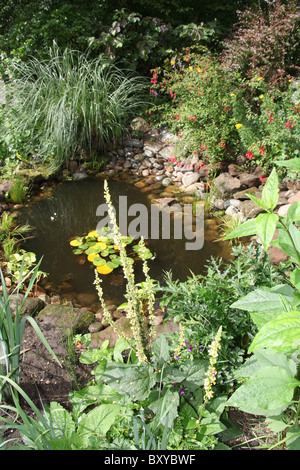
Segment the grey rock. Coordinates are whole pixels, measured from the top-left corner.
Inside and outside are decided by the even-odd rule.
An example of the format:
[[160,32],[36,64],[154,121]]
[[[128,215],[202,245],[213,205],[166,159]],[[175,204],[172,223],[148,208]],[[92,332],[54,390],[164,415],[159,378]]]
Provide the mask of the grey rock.
[[172,179],[167,177],[168,178],[165,178],[161,181],[162,185],[167,187],[168,186],[172,183]]
[[122,143],[126,146],[124,147],[137,148],[143,148],[144,144],[143,141],[141,141],[137,139],[127,139]]
[[39,318],[43,323],[58,329],[63,333],[67,334],[76,333],[87,333],[89,327],[95,320],[95,314],[89,311],[84,309],[67,306],[56,304],[49,304],[39,312]]
[[263,212],[264,212],[264,210],[255,204],[252,200],[248,199],[241,202],[239,209],[246,218],[248,219],[256,217],[257,215]]
[[227,173],[221,173],[220,175],[216,177],[214,181],[214,185],[217,190],[220,194],[222,198],[229,197],[233,195],[241,186],[241,184],[238,178],[234,177],[233,177]]
[[45,306],[45,302],[41,299],[37,297],[29,297],[25,298],[25,295],[21,294],[12,294],[9,299],[9,304],[11,309],[12,315],[15,315],[18,307],[20,312],[20,316],[34,316],[40,312]]
[[196,183],[199,179],[200,177],[198,173],[192,173],[190,174],[185,174],[182,179],[182,183],[184,187],[190,186],[192,184]]
[[240,175],[239,178],[240,181],[243,186],[251,187],[255,186],[259,186],[260,182],[259,175],[244,173]]

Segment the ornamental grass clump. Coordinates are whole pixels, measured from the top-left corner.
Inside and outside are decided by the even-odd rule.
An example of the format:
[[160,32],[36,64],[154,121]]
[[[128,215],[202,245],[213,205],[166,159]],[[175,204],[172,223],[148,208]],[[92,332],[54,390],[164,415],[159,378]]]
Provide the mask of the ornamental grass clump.
[[34,153],[44,159],[49,158],[53,166],[58,167],[73,158],[83,155],[87,159],[95,160],[103,157],[106,147],[115,143],[121,136],[130,119],[135,116],[143,103],[143,79],[120,69],[101,58],[90,59],[88,53],[84,54],[67,48],[62,53],[55,43],[49,52],[49,59],[44,61],[34,58],[25,63],[19,62],[15,64],[13,78],[8,88],[7,97],[7,110],[13,129],[17,132],[25,129],[27,137],[24,145],[29,153]]
[[[125,278],[127,281],[125,297],[127,301],[127,318],[129,318],[136,345],[137,356],[140,362],[148,362],[150,355],[150,349],[154,334],[154,303],[155,299],[154,288],[154,282],[149,275],[149,270],[146,259],[142,253],[147,251],[143,239],[141,239],[139,255],[143,262],[143,271],[145,278],[144,288],[143,292],[145,295],[141,296],[139,285],[136,286],[133,266],[128,257],[116,219],[107,182],[106,180],[104,183],[104,193],[113,230],[114,244],[119,247],[119,254]],[[123,333],[119,331],[112,319],[111,315],[105,305],[101,283],[97,270],[95,270],[95,284],[104,313],[104,315],[110,324],[121,337],[125,337]],[[149,325],[147,326],[144,315],[144,305],[142,296],[147,298],[147,312],[149,320]]]

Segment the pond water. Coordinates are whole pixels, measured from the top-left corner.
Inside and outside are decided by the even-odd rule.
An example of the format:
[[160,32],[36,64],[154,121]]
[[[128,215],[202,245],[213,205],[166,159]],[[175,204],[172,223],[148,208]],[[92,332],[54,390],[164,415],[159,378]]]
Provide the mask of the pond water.
[[[74,255],[70,242],[70,238],[76,236],[83,236],[96,228],[100,218],[96,215],[97,207],[105,202],[103,193],[104,183],[103,179],[95,178],[89,178],[79,181],[72,181],[63,183],[53,188],[49,197],[45,196],[35,202],[31,202],[20,211],[19,219],[22,224],[26,222],[34,227],[33,236],[25,242],[24,248],[35,253],[38,259],[42,258],[41,269],[49,274],[47,281],[52,282],[60,292],[70,296],[81,294],[95,294],[93,264],[83,259],[82,255]],[[191,271],[196,274],[204,274],[206,265],[211,256],[220,256],[224,258],[228,252],[228,246],[223,244],[205,240],[202,250],[185,250],[186,239],[173,239],[147,239],[149,249],[156,255],[154,260],[149,260],[150,275],[163,284],[164,272],[171,270],[174,279],[185,280]],[[133,185],[119,181],[109,180],[109,188],[113,204],[118,215],[119,196],[127,196],[128,207],[137,202],[146,206],[150,209],[151,204],[147,195]],[[120,303],[124,301],[125,285],[122,281],[122,269],[118,268],[108,275],[102,275],[103,281],[102,285],[105,298]],[[136,282],[144,281],[141,269],[141,263],[136,262]]]

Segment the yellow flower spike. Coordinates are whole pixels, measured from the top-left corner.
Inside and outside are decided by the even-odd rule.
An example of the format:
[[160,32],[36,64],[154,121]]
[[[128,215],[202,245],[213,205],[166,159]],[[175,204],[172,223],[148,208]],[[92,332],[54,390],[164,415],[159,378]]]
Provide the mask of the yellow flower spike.
[[96,268],[99,274],[108,274],[112,272],[113,270],[113,268],[110,268],[106,265],[102,265],[104,266],[97,266],[97,268]]
[[236,129],[240,129],[243,125],[244,124],[239,123],[235,125]]

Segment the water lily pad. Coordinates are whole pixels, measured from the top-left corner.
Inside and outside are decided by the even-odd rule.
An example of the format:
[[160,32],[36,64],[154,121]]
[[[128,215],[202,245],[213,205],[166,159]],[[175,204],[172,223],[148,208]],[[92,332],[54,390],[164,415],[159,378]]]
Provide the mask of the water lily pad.
[[120,264],[114,261],[107,261],[106,265],[110,268],[114,269],[118,267],[119,265]]
[[98,234],[96,230],[89,232],[87,236],[89,237],[98,238]]
[[98,272],[98,273],[103,274],[108,274],[112,272],[113,270],[113,268],[108,267],[108,265],[104,264],[106,265],[101,266],[97,266],[97,268],[96,268]]
[[106,264],[106,260],[98,256],[96,256],[95,258],[94,256],[93,263],[96,266],[102,266]]
[[81,249],[74,249],[73,253],[74,251],[74,254],[78,255],[83,253]]
[[88,255],[88,259],[87,257],[88,261],[93,262],[95,257],[97,256],[97,253],[91,253],[89,254]]
[[80,245],[81,245],[82,241],[82,239],[80,239],[76,238],[76,239],[71,240],[70,245],[72,246],[76,246],[76,247]]

